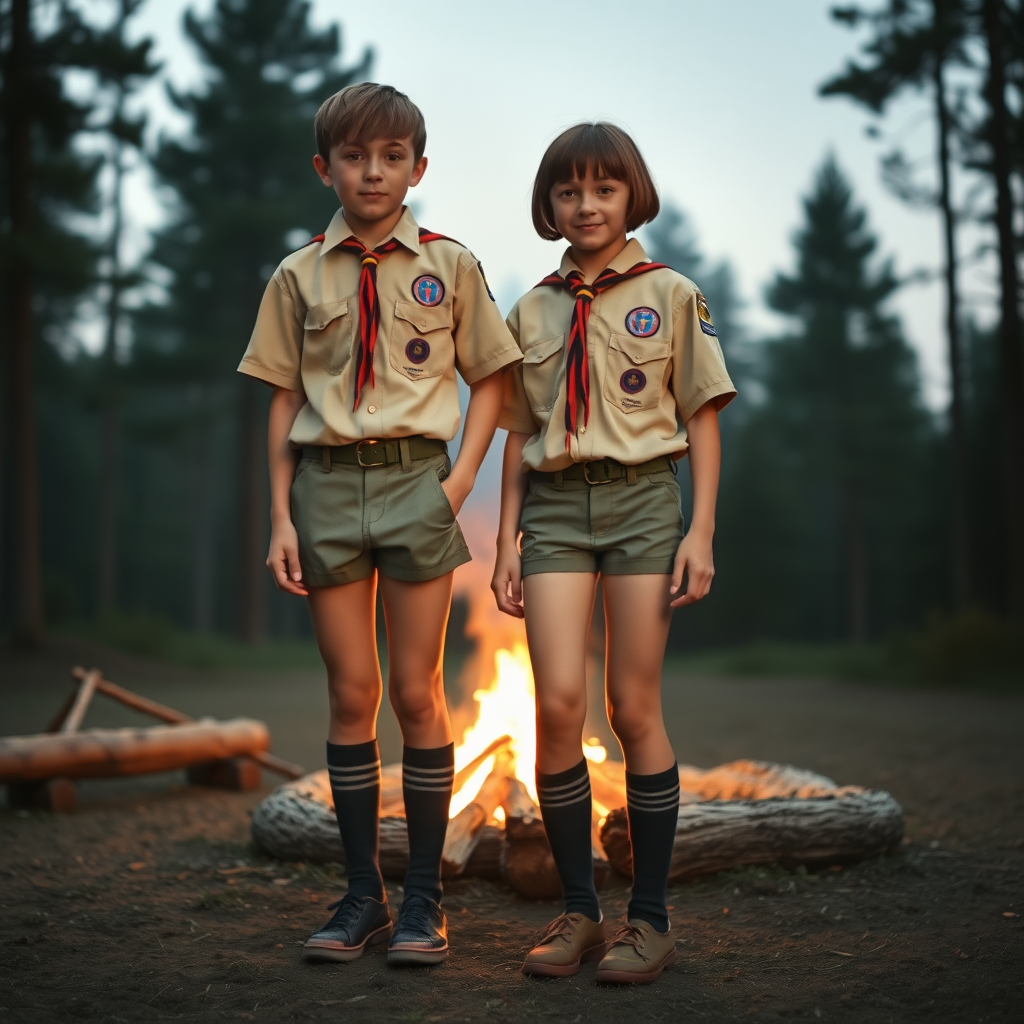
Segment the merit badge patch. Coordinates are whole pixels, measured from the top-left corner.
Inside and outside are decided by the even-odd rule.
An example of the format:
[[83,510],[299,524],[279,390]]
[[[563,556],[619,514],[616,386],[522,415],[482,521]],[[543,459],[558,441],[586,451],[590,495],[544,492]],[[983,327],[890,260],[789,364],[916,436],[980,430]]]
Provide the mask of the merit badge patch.
[[406,357],[414,364],[419,365],[426,361],[430,353],[430,345],[425,339],[419,338],[413,338],[407,345],[405,351]]
[[646,385],[646,377],[644,373],[637,369],[631,369],[623,373],[620,379],[620,386],[623,391],[630,395],[635,395],[642,391]]
[[423,306],[432,307],[437,305],[442,301],[445,291],[443,284],[438,278],[430,275],[422,275],[413,282],[412,293],[417,302]]
[[698,292],[696,295],[696,302],[701,330],[706,334],[712,336],[717,337],[717,333],[713,323],[707,303],[702,294]]
[[481,262],[477,260],[478,269],[479,269],[489,297],[492,301],[496,301],[488,282]]
[[656,311],[648,307],[636,307],[628,313],[625,320],[625,325],[630,334],[637,337],[648,337],[654,334],[660,326],[660,316]]

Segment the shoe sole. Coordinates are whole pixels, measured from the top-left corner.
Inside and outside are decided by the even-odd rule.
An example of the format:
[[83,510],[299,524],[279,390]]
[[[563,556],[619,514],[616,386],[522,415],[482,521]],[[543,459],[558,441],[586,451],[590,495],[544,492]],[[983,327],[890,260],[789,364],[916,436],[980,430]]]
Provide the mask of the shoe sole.
[[521,969],[523,975],[537,977],[565,977],[572,976],[578,973],[582,963],[603,959],[609,944],[605,942],[582,951],[578,960],[568,964],[555,964],[526,961]]
[[603,971],[599,969],[594,980],[599,984],[650,984],[659,978],[665,969],[675,963],[676,955],[673,949],[659,964],[656,969],[644,973],[628,971],[607,970]]
[[389,965],[422,966],[436,964],[444,961],[448,956],[449,950],[447,946],[442,949],[426,950],[414,948],[389,948],[387,959]]
[[322,944],[330,940],[308,940],[304,947],[304,959],[311,961],[349,962],[362,956],[368,946],[378,945],[388,940],[393,932],[393,922],[371,932],[359,946],[334,946]]

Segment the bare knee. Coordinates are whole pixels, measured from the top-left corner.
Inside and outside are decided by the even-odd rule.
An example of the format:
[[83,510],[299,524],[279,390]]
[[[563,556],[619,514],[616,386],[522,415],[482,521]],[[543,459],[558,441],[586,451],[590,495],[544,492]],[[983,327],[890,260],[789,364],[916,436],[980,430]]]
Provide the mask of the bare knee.
[[609,721],[614,734],[624,748],[642,745],[653,735],[660,732],[662,728],[660,710],[657,706],[645,701],[626,701],[612,705],[609,709]]
[[544,735],[551,738],[569,733],[581,733],[586,715],[586,702],[584,694],[571,691],[539,694],[537,700],[537,710],[538,726]]
[[442,677],[437,673],[416,680],[408,680],[392,675],[389,681],[389,698],[397,718],[404,729],[430,726],[443,713],[445,708]]
[[329,677],[328,697],[332,725],[345,730],[356,729],[376,720],[382,694],[382,687],[378,678],[354,679],[333,679]]

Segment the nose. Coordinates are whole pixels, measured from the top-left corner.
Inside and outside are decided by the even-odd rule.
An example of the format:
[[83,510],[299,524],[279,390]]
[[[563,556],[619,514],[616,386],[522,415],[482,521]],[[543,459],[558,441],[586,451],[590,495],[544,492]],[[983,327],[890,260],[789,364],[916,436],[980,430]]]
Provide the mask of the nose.
[[380,181],[383,177],[382,168],[379,162],[375,160],[369,160],[366,164],[364,175],[365,179],[372,182]]

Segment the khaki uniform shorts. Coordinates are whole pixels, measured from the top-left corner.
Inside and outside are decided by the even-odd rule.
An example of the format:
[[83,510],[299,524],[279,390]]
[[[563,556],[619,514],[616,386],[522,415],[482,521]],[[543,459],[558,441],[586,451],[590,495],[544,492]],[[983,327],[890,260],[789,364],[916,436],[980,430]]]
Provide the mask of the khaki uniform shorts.
[[416,582],[434,579],[471,560],[462,532],[440,484],[451,470],[447,454],[414,460],[406,472],[399,463],[368,468],[334,463],[326,467],[321,459],[304,457],[298,463],[291,488],[291,514],[298,534],[299,554],[304,583],[313,588],[344,584],[370,577],[375,570],[392,579]]
[[560,486],[532,472],[520,519],[522,576],[550,572],[581,572],[623,575],[638,574],[670,574],[683,531],[679,486],[672,471],[667,470],[648,475],[638,474],[634,485],[624,478],[596,486],[583,480],[563,480]]

